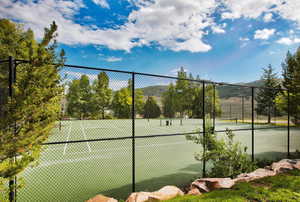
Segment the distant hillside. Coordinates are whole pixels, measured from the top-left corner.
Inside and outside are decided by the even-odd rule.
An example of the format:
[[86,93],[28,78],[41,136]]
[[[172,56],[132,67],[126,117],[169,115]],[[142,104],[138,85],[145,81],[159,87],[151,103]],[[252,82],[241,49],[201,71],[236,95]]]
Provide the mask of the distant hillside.
[[[251,96],[251,89],[242,87],[229,86],[223,85],[225,86],[218,86],[217,89],[219,93],[220,98],[225,98],[241,96]],[[163,85],[156,85],[154,86],[150,86],[142,88],[140,88],[143,92],[145,96],[152,96],[161,97],[163,93],[167,91],[168,87],[169,86]],[[255,81],[247,83],[237,83],[237,84],[249,86],[253,86],[258,87],[263,86],[264,82],[262,80],[258,80],[256,81]]]
[[157,85],[153,86],[150,86],[142,88],[140,88],[143,92],[145,97],[146,96],[154,96],[161,97],[163,93],[167,91],[168,87],[169,86],[163,85]]
[[[247,96],[245,97],[251,96],[251,88],[241,87],[232,86],[228,86],[224,85],[225,86],[218,86],[217,89],[219,93],[220,98],[228,98],[232,97]],[[236,83],[240,85],[251,86],[260,87],[264,85],[264,81],[262,80],[258,80],[256,81],[255,81],[247,83]]]

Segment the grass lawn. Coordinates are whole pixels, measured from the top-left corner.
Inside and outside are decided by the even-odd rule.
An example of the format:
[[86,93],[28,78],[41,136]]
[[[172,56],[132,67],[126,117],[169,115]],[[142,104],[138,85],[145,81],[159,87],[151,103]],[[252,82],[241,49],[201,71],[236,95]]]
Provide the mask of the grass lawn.
[[280,174],[276,176],[270,177],[265,178],[247,183],[243,182],[236,185],[231,189],[216,190],[209,193],[204,194],[200,196],[185,196],[166,201],[167,202],[183,202],[206,201],[219,201],[234,202],[257,201],[273,201],[279,202],[288,201],[290,202],[295,201],[300,201],[300,170],[294,170],[287,173]]

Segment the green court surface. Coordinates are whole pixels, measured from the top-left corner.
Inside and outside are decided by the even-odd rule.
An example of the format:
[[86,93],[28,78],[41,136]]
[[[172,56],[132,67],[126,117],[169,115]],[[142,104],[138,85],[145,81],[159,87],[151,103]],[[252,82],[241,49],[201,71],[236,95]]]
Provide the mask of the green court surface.
[[[122,139],[124,140],[99,141],[57,144],[45,146],[38,166],[26,170],[23,174],[26,183],[25,188],[17,192],[18,201],[33,202],[37,201],[46,202],[84,201],[100,193],[120,199],[125,199],[132,190],[132,139]],[[202,151],[201,145],[186,141],[185,136],[163,136],[165,137],[135,138],[135,169],[136,191],[152,191],[169,184],[180,186],[189,182],[197,177],[201,176],[202,164],[194,159],[194,153]],[[63,121],[61,129],[55,128],[48,142],[83,140],[105,138],[126,137],[132,135],[132,120],[78,120],[74,121]],[[283,128],[255,130],[254,150],[256,158],[270,158],[285,157],[287,150],[287,129]],[[135,124],[135,136],[144,136],[192,132],[200,129],[202,125],[202,119],[182,119],[182,126],[179,120],[172,120],[172,126],[166,126],[166,120],[156,120],[136,119]],[[233,129],[250,129],[246,131],[235,132],[237,141],[248,147],[249,155],[252,149],[251,138],[251,125],[226,121],[216,120],[216,130]],[[300,150],[300,130],[292,128],[290,151]],[[272,127],[265,124],[264,127]],[[220,137],[225,133],[219,133]]]

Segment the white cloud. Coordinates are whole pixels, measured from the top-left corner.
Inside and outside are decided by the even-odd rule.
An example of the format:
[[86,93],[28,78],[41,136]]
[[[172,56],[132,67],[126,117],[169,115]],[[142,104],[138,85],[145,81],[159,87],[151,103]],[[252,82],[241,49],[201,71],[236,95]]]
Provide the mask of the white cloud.
[[104,8],[109,8],[109,5],[106,0],[92,0],[94,3]]
[[212,32],[215,33],[221,34],[225,33],[225,30],[220,26],[212,26]]
[[287,45],[291,45],[295,44],[300,43],[300,38],[295,38],[297,37],[291,38],[287,37],[283,37],[278,40],[276,42],[280,44]]
[[277,0],[227,0],[223,0],[223,3],[227,9],[228,10],[223,13],[222,14],[222,18],[225,19],[234,19],[243,17],[248,18],[255,18],[259,17],[262,13],[269,10],[272,6],[273,5],[279,1]]
[[271,36],[275,33],[275,29],[263,29],[261,30],[256,30],[254,35],[254,39],[263,39],[265,40],[270,38],[270,36]]
[[250,39],[246,37],[240,37],[239,40],[242,41],[249,41]]
[[273,15],[272,13],[269,13],[265,14],[263,18],[264,22],[268,22],[272,21]]
[[122,58],[118,57],[110,56],[112,57],[107,57],[105,60],[109,62],[115,62],[122,61]]
[[225,8],[225,11],[221,15],[223,19],[235,19],[243,17],[246,18],[250,18],[254,19],[260,16],[265,13],[264,20],[269,21],[267,20],[272,20],[273,15],[271,12],[275,13],[285,19],[290,20],[297,22],[300,27],[300,0],[221,0],[221,1]]
[[[211,45],[203,40],[208,30],[212,30],[212,33],[225,33],[224,27],[216,22],[214,16],[216,10],[219,11],[223,19],[229,18],[234,19],[243,17],[246,18],[257,18],[263,15],[263,19],[268,21],[275,14],[280,16],[285,19],[291,20],[297,22],[300,26],[300,1],[296,0],[191,0],[128,0],[137,7],[129,13],[124,24],[111,28],[101,28],[94,25],[86,25],[80,24],[75,21],[75,17],[85,6],[81,0],[41,0],[37,1],[27,0],[22,1],[0,0],[0,18],[8,18],[24,24],[25,28],[32,28],[39,39],[43,36],[44,28],[48,26],[54,19],[58,26],[58,42],[68,45],[84,45],[91,44],[102,47],[107,47],[112,50],[123,50],[128,52],[135,47],[155,45],[156,47],[168,49],[175,51],[205,52],[212,49]],[[110,8],[106,0],[93,0],[94,3],[105,8]]]
[[37,34],[38,39],[42,37],[44,27],[48,26],[54,19],[58,25],[58,42],[69,45],[84,44],[102,45],[114,50],[124,50],[129,52],[133,47],[156,44],[162,47],[176,51],[204,52],[210,50],[211,46],[202,40],[205,33],[204,30],[212,25],[216,25],[212,16],[211,16],[217,6],[216,0],[202,0],[196,1],[174,0],[166,0],[146,1],[140,0],[134,1],[138,9],[132,11],[129,15],[126,23],[115,28],[105,29],[81,25],[74,22],[73,18],[79,11],[84,6],[81,0],[45,0],[25,2],[21,1],[13,2],[9,0],[2,0],[0,3],[0,17],[9,18],[24,23],[27,28],[31,27]]

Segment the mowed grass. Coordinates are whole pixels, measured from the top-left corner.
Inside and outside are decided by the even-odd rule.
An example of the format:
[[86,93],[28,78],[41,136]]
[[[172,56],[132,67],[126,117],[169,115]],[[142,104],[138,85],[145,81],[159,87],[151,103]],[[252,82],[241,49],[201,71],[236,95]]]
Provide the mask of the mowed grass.
[[[84,201],[99,193],[121,199],[125,199],[132,190],[132,138],[123,140],[97,141],[51,145],[45,146],[38,166],[26,170],[23,175],[26,183],[25,188],[18,192],[18,201],[75,201]],[[184,136],[173,136],[167,137],[135,138],[135,167],[136,191],[153,191],[165,185],[171,184],[179,186],[188,183],[201,175],[202,166],[201,162],[195,160],[193,156],[195,152],[202,152],[202,147],[186,140]],[[132,120],[83,120],[81,121],[63,121],[61,130],[55,128],[48,142],[97,139],[102,138],[127,137],[132,135]],[[155,120],[137,119],[135,125],[135,136],[142,136],[181,133],[197,131],[202,125],[202,119],[184,119],[182,126],[179,120],[173,120],[173,126],[165,126],[165,120]],[[287,147],[286,129],[266,129],[255,132],[255,149],[256,157],[265,158],[282,157],[286,155]],[[251,131],[235,132],[237,141],[248,147],[249,155],[251,151]],[[251,124],[239,124],[217,121],[216,130],[223,130],[227,128],[236,129],[251,129]],[[299,130],[293,129],[291,133],[291,151],[300,148],[300,135]],[[220,133],[220,138],[225,134]]]

